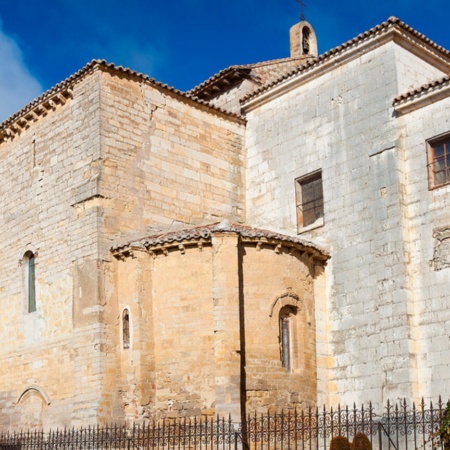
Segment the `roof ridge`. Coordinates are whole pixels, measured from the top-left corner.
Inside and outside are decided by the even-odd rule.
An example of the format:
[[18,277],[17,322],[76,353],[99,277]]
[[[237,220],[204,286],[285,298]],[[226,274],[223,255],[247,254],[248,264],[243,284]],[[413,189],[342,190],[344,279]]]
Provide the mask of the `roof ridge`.
[[317,58],[311,55],[303,55],[301,56],[293,57],[289,57],[274,59],[246,65],[245,67],[258,67],[268,65],[279,64],[285,62],[301,61],[303,60],[315,58]]
[[373,35],[378,32],[391,26],[397,25],[422,40],[435,49],[450,58],[450,51],[439,45],[398,18],[394,16],[391,16],[385,21],[375,26],[338,46],[331,49],[319,56],[313,61],[308,61],[304,64],[283,75],[279,78],[262,86],[256,90],[248,94],[239,101],[243,103],[257,96],[275,86],[281,83],[287,79],[313,66],[317,65],[338,53],[359,42]]
[[[225,68],[216,73],[210,77],[206,80],[187,91],[190,94],[194,95],[205,88],[213,83],[226,74],[233,70],[247,69],[251,69],[260,67],[294,61],[298,60],[299,61],[306,59],[303,55],[299,57],[288,57],[275,59],[253,63],[237,65],[232,65]],[[310,55],[308,58],[312,58]]]
[[182,91],[161,82],[145,74],[113,63],[109,63],[103,59],[93,59],[76,72],[46,91],[5,120],[0,125],[0,131],[4,130],[13,125],[16,121],[25,116],[36,107],[46,101],[53,95],[64,89],[69,89],[84,77],[97,67],[107,69],[137,77],[155,86],[190,100],[195,103],[221,113],[241,120],[246,120],[243,116],[239,114],[233,113],[219,107],[212,105],[207,102],[197,98],[188,93]]
[[222,77],[226,74],[234,70],[251,70],[250,65],[231,65],[221,70],[210,77],[206,80],[187,91],[187,95],[195,95],[195,94]]

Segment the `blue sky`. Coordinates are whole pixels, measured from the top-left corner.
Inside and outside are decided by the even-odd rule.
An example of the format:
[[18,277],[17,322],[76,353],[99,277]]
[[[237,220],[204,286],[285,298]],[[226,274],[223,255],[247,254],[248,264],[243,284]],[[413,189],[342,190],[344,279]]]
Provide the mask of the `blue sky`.
[[[250,63],[289,56],[289,27],[298,21],[300,5],[294,0],[158,0],[0,0],[0,122],[41,93],[78,70],[95,57],[140,71],[181,90],[187,90],[229,65]],[[448,0],[380,0],[371,2],[350,0],[304,0],[307,5],[305,10],[306,18],[316,30],[320,54],[395,15],[445,48],[450,49],[449,17],[450,7]]]

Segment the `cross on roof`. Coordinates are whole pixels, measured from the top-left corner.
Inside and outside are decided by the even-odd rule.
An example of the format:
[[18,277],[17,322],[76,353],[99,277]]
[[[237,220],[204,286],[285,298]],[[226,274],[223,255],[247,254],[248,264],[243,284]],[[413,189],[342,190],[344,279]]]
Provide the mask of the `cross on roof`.
[[307,5],[302,1],[304,0],[296,0],[300,5],[300,20],[303,21],[305,20],[304,9]]

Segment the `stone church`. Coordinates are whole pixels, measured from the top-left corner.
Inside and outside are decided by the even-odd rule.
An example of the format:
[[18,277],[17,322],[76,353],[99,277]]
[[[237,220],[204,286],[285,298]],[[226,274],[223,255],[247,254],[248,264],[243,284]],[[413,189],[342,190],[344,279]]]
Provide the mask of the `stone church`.
[[3,319],[0,323],[0,422],[3,428],[54,427],[184,416],[227,415],[238,421],[243,414],[285,408],[371,402],[379,406],[388,400],[430,398],[450,392],[450,75],[450,53],[395,17],[319,56],[315,32],[305,20],[290,29],[290,58],[230,67],[185,93],[132,70],[95,60],[33,101],[0,125],[1,193],[0,231],[4,245],[0,257],[0,299]]

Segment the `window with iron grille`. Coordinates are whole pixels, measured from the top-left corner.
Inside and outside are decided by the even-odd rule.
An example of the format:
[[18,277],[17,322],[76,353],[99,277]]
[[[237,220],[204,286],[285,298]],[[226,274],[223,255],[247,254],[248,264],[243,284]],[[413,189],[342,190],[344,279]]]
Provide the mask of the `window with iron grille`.
[[429,141],[428,144],[428,162],[429,184],[430,189],[450,184],[450,135],[445,136],[445,137]]
[[296,184],[296,195],[297,219],[298,233],[306,227],[314,226],[315,225],[319,226],[323,224],[323,218],[324,214],[323,203],[322,173],[319,171],[295,180]]

